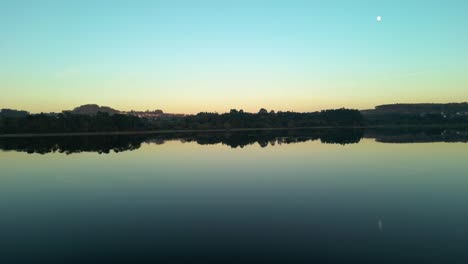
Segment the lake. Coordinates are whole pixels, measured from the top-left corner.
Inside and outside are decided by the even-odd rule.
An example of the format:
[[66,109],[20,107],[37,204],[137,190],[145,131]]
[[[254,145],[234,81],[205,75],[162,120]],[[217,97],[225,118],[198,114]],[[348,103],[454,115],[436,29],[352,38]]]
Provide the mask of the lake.
[[273,131],[220,133],[69,137],[0,138],[0,263],[117,263],[438,263],[468,263],[468,131],[451,129],[363,130],[349,130]]

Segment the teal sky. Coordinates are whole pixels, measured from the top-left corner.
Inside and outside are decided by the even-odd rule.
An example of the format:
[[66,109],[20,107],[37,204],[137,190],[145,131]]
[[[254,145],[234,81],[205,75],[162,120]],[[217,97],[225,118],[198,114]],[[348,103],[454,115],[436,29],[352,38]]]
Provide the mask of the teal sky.
[[[16,108],[37,112],[61,111],[84,103],[95,103],[123,110],[162,109],[169,112],[227,111],[232,108],[256,111],[261,107],[278,110],[311,111],[334,107],[369,108],[377,104],[401,102],[435,102],[468,101],[468,2],[451,0],[441,1],[403,0],[385,1],[273,1],[240,0],[234,1],[109,1],[40,1],[0,0],[0,108]],[[380,23],[376,19],[379,14],[383,18]]]

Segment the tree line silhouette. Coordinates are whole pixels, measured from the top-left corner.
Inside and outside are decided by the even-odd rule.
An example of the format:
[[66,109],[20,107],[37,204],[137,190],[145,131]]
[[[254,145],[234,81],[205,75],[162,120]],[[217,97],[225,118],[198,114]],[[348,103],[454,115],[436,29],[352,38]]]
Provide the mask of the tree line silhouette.
[[400,126],[409,125],[438,125],[442,126],[453,125],[468,125],[468,114],[458,115],[452,115],[450,116],[439,113],[426,113],[418,114],[410,113],[406,114],[396,113],[387,113],[389,114],[375,115],[365,115],[366,124],[371,125],[396,125]]
[[41,114],[36,114],[18,118],[12,117],[0,118],[0,133],[60,133],[83,132],[90,132],[125,131],[133,130],[137,131],[149,128],[143,119],[134,116],[118,114],[111,115],[99,112],[95,115],[82,115],[67,113],[63,113],[55,115]]
[[68,112],[57,114],[30,114],[23,111],[3,110],[0,114],[0,134],[29,133],[69,133],[92,132],[141,131],[162,130],[213,130],[285,128],[328,127],[400,126],[417,126],[421,125],[444,126],[466,126],[468,122],[468,116],[465,112],[449,113],[399,113],[391,112],[369,114],[369,112],[349,109],[338,109],[307,113],[289,112],[280,112],[268,111],[262,108],[258,113],[250,113],[234,109],[227,113],[213,113],[203,112],[193,115],[164,115],[160,118],[141,118],[134,115],[116,114],[99,112],[85,115]]
[[221,114],[203,112],[195,115],[175,116],[153,120],[136,117],[131,115],[103,113],[99,112],[94,115],[83,115],[68,113],[63,113],[54,115],[44,114],[36,114],[23,117],[0,117],[0,133],[58,133],[81,132],[103,132],[126,131],[163,130],[191,130],[221,129],[260,128],[290,128],[332,126],[358,126],[363,125],[364,120],[359,110],[340,109],[309,113],[285,112],[276,112],[262,109],[257,113],[248,113],[243,111],[232,110],[228,113]]

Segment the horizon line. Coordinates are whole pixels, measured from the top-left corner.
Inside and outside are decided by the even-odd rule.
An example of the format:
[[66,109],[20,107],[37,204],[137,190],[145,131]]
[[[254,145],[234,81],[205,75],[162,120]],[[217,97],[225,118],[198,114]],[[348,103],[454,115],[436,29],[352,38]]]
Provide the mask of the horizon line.
[[[42,111],[38,112],[33,112],[28,110],[16,108],[7,108],[1,107],[0,110],[7,110],[24,111],[30,114],[44,114],[61,113],[74,110],[79,107],[84,106],[94,105],[100,107],[106,107],[110,108],[119,112],[126,113],[134,111],[135,112],[151,112],[161,110],[164,114],[187,115],[191,115],[201,113],[227,113],[231,110],[243,111],[247,113],[256,113],[254,112],[244,110],[241,108],[232,108],[228,111],[223,112],[221,111],[199,111],[192,113],[187,113],[165,112],[165,110],[158,108],[142,110],[137,110],[133,109],[129,110],[120,110],[107,105],[102,105],[95,103],[88,103],[86,104],[82,104],[72,108],[73,109],[64,109],[59,112],[49,111],[51,112],[46,112]],[[458,104],[468,104],[468,101],[462,101],[460,102],[452,102],[440,103],[430,102],[408,103],[388,103],[375,105],[373,108],[369,108],[361,109],[343,106],[339,107],[327,108],[322,109],[313,111],[306,111],[284,110],[279,110],[269,109],[261,107],[257,110],[266,109],[269,113],[270,111],[279,112],[286,112],[309,113],[318,112],[326,110],[339,109],[345,109],[356,110],[360,111],[373,110],[380,106],[393,105],[423,105],[421,104],[430,105],[435,105]]]

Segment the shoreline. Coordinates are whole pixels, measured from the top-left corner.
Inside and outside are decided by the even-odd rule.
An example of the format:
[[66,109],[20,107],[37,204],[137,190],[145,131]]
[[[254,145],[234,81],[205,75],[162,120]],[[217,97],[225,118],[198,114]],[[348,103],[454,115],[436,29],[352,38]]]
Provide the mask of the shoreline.
[[18,138],[41,137],[62,137],[85,136],[132,135],[146,135],[157,134],[180,133],[208,133],[231,132],[265,131],[274,131],[297,130],[310,130],[333,129],[375,129],[379,128],[384,129],[421,128],[468,128],[468,125],[451,125],[447,126],[439,125],[396,125],[392,126],[331,126],[309,127],[283,128],[248,128],[226,129],[211,129],[199,130],[195,129],[171,130],[161,130],[139,131],[124,131],[102,132],[71,132],[49,133],[28,133],[6,134],[0,134],[0,138]]

